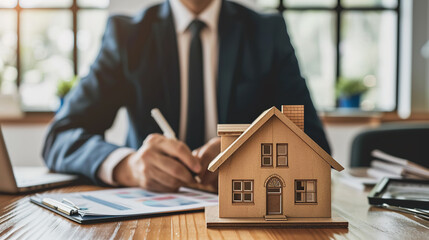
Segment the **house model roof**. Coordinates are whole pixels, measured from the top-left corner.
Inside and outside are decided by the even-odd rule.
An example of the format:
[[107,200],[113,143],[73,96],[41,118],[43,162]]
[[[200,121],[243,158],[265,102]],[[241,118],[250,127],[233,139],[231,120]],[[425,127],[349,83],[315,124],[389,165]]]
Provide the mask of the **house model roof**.
[[333,168],[338,171],[342,171],[344,168],[306,134],[281,112],[276,107],[272,107],[261,114],[240,136],[226,149],[215,158],[209,165],[208,169],[213,172],[217,170],[234,152],[238,149],[261,127],[270,119],[275,116],[281,121],[295,134],[304,142],[316,153]]

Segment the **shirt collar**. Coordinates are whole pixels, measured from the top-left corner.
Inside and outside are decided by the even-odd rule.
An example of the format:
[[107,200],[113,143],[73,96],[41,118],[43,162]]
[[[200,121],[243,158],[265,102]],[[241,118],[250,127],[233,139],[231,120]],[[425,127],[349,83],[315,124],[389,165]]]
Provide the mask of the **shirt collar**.
[[170,0],[170,4],[173,14],[175,24],[176,32],[178,33],[182,33],[186,31],[190,23],[196,18],[202,21],[206,24],[209,29],[213,30],[217,30],[218,21],[220,10],[221,4],[221,0],[213,0],[207,8],[202,12],[198,16],[193,13],[185,6],[183,4],[180,0]]

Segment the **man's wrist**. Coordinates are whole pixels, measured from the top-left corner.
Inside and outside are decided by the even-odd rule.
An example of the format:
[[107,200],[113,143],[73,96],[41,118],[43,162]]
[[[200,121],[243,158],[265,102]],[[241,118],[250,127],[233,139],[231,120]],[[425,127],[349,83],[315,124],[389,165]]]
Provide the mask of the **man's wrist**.
[[105,183],[113,186],[117,186],[118,185],[113,179],[113,169],[124,159],[130,154],[135,152],[135,150],[130,148],[123,147],[115,150],[108,155],[99,168],[97,172],[97,177]]
[[122,186],[138,186],[138,184],[132,172],[131,161],[131,159],[134,154],[135,153],[131,153],[122,160],[117,165],[113,170],[113,181],[117,183]]

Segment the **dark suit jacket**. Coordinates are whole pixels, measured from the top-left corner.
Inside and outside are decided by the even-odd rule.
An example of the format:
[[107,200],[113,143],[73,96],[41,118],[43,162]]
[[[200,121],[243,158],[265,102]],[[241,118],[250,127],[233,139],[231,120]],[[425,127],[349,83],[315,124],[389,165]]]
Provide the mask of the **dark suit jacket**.
[[[136,17],[114,16],[109,18],[99,55],[92,66],[89,75],[82,79],[76,88],[68,94],[61,110],[56,116],[49,130],[43,151],[43,156],[48,167],[53,170],[60,172],[80,173],[100,184],[100,180],[96,178],[98,168],[110,153],[120,147],[106,142],[103,134],[112,124],[119,108],[126,107],[129,118],[129,129],[125,146],[138,149],[148,134],[161,131],[150,115],[151,109],[157,107],[162,111],[174,130],[178,133],[179,125],[180,97],[180,79],[176,37],[172,16],[168,1],[147,9]],[[324,149],[329,153],[329,147],[320,121],[311,100],[305,81],[301,76],[296,57],[287,32],[284,20],[281,15],[262,15],[235,3],[223,0],[219,20],[219,64],[217,88],[217,98],[219,123],[250,123],[265,110],[273,106],[279,107],[283,104],[305,104],[305,132]]]

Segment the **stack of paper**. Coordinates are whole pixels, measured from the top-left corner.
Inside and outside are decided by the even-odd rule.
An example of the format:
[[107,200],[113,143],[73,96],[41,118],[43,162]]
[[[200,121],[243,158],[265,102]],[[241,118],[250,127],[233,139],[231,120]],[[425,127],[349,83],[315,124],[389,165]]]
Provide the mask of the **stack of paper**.
[[384,177],[395,178],[400,178],[423,179],[429,179],[429,169],[410,161],[409,160],[393,156],[376,149],[372,151],[371,155],[375,158],[371,163],[371,167],[368,171],[368,175],[380,179]]
[[362,190],[369,190],[378,183],[379,179],[369,176],[367,172],[369,170],[366,168],[353,168],[351,169],[345,169],[347,170],[341,172],[333,171],[332,171],[334,178],[342,183],[357,189]]

